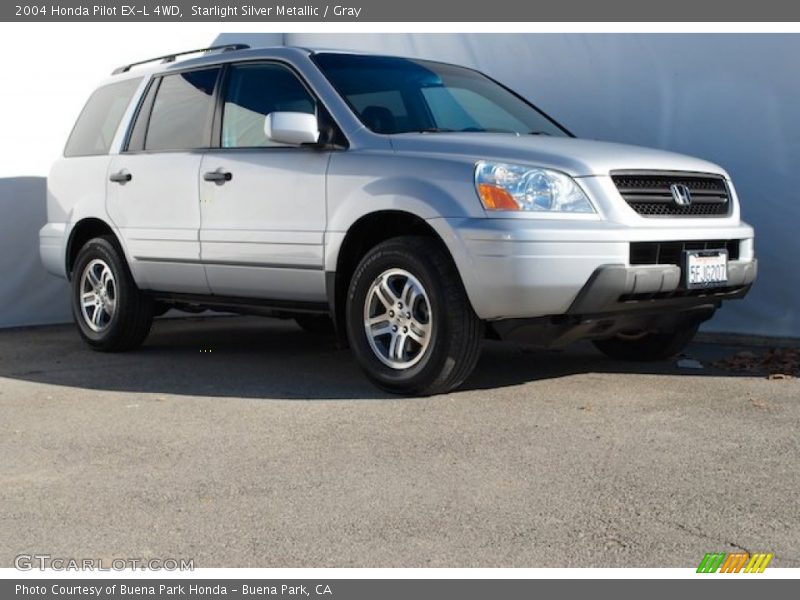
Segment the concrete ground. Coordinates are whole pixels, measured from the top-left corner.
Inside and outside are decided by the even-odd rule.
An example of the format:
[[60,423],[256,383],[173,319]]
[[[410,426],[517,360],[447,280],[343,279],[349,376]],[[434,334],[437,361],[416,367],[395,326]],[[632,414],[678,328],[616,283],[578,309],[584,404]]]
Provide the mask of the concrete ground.
[[[674,363],[634,365],[611,361],[584,344],[563,352],[543,352],[491,342],[465,389],[439,397],[406,399],[381,394],[363,379],[348,351],[336,349],[332,340],[306,334],[291,323],[251,318],[160,320],[141,351],[111,356],[86,350],[71,326],[0,331],[0,566],[11,566],[17,553],[43,553],[69,558],[193,558],[197,567],[276,566],[696,566],[707,551],[775,552],[773,566],[800,566],[800,386],[797,381],[731,374],[708,366],[702,370],[678,369]],[[707,363],[736,349],[696,344],[687,353]]]

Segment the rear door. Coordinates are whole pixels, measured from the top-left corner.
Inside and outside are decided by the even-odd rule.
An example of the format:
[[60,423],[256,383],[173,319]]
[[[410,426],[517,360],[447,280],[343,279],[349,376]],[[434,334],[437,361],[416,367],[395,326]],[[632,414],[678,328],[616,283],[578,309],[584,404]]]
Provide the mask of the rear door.
[[124,237],[138,279],[143,287],[161,291],[192,293],[210,293],[200,255],[199,173],[203,154],[210,144],[215,90],[220,70],[216,67],[191,70],[157,77],[152,81],[141,107],[125,151],[113,158],[110,168],[107,199],[109,213]]
[[272,61],[229,65],[221,95],[219,147],[205,153],[201,168],[201,250],[211,291],[217,295],[306,302],[326,302],[323,263],[323,239],[326,221],[325,177],[331,152],[312,147],[280,145],[268,139],[264,132],[264,117],[274,111],[317,112],[317,102],[296,74],[287,66]]

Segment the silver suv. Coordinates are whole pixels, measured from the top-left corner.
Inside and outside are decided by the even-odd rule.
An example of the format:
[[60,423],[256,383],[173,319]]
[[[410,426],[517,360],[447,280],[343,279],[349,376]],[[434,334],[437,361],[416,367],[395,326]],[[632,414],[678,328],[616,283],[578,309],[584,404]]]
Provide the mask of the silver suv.
[[93,348],[106,351],[128,350],[143,344],[154,317],[173,307],[189,311],[216,310],[296,319],[305,330],[335,332],[351,349],[367,376],[381,388],[398,393],[431,394],[459,386],[474,368],[484,338],[521,340],[552,348],[586,338],[611,357],[632,360],[661,360],[679,351],[724,300],[744,297],[756,276],[752,228],[741,221],[739,203],[728,174],[714,163],[664,151],[578,139],[519,95],[479,72],[458,66],[416,59],[292,48],[254,49],[234,44],[122,66],[92,94],[48,180],[48,223],[40,232],[41,255],[47,270],[70,280],[73,311],[80,335]]

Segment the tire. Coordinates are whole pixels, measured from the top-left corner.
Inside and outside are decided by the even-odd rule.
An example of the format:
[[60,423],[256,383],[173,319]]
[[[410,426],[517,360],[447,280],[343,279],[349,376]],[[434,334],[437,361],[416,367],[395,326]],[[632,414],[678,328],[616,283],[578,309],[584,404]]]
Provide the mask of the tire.
[[301,315],[295,317],[296,323],[306,332],[317,335],[334,335],[334,328],[333,321],[329,315]]
[[346,325],[348,341],[358,363],[368,378],[382,390],[407,395],[428,395],[446,392],[460,385],[472,373],[480,354],[484,332],[483,322],[474,313],[455,267],[446,252],[431,238],[420,236],[403,236],[386,241],[371,249],[359,263],[349,284],[346,308]]
[[695,335],[699,326],[698,322],[684,324],[672,332],[654,333],[646,333],[638,337],[632,338],[617,336],[609,339],[593,341],[594,345],[602,352],[611,358],[628,361],[643,362],[665,360],[675,355],[688,345]]
[[122,253],[113,237],[104,236],[89,240],[79,251],[73,270],[71,294],[72,311],[79,332],[84,341],[92,348],[99,351],[121,351],[133,349],[141,345],[149,333],[154,314],[154,301],[138,289],[131,275]]

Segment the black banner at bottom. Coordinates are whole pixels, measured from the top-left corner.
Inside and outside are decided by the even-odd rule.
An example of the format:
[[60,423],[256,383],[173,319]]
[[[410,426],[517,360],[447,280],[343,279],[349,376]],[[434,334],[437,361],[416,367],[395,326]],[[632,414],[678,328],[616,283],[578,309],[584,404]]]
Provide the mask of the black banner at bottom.
[[68,578],[60,580],[50,579],[0,580],[0,598],[20,600],[96,600],[139,599],[164,600],[190,599],[203,600],[272,600],[302,600],[306,598],[341,600],[447,600],[532,599],[558,593],[557,597],[614,598],[682,599],[724,594],[727,600],[750,599],[756,594],[787,594],[796,587],[796,581],[748,576],[709,574],[690,579],[678,580],[630,579],[625,580],[485,579],[448,580],[444,579],[339,579],[317,580],[258,580],[130,579],[126,580],[103,578],[81,580]]

